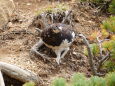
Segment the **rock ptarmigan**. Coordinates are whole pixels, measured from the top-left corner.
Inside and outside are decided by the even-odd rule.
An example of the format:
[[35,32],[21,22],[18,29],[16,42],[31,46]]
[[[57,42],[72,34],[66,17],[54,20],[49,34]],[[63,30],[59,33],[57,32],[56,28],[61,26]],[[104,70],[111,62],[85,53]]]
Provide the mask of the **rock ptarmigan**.
[[70,46],[74,40],[75,38],[75,33],[72,29],[72,26],[70,25],[68,25],[60,23],[56,23],[52,24],[44,29],[41,34],[41,41],[43,41],[43,42],[47,47],[52,49],[55,53],[57,55],[56,60],[57,63],[59,64],[61,62],[61,58],[62,58],[66,55],[68,51]]

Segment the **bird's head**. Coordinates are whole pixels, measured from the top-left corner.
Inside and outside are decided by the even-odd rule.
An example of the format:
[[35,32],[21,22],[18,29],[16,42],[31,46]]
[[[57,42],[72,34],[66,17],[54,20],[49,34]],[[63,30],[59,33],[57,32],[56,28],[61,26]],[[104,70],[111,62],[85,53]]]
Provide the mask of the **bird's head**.
[[52,31],[55,33],[57,33],[61,32],[63,27],[59,25],[53,25],[52,27]]

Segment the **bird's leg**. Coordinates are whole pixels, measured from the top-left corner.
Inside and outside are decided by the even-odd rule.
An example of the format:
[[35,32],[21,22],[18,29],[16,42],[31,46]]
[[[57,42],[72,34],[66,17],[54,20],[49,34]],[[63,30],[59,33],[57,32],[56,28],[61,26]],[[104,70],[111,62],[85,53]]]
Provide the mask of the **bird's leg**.
[[56,56],[57,54],[56,61],[59,65],[61,62],[61,58],[62,58],[66,55],[69,50],[69,46],[68,48],[65,48],[63,54],[62,52],[62,56],[61,54],[62,50],[55,50]]
[[44,44],[42,40],[41,39],[31,48],[30,53],[31,54],[33,54],[41,56],[44,60],[48,60],[49,61],[47,57],[43,54],[39,53],[41,52],[36,51]]
[[39,29],[40,28],[35,28],[38,32],[42,33],[43,30]]
[[37,49],[38,49],[43,45],[43,41],[41,39],[31,48],[30,52],[38,52]]
[[59,65],[61,61],[60,62],[61,56],[60,58],[61,52],[62,51],[56,50],[55,49],[56,56],[57,54],[56,61],[58,64]]
[[69,51],[69,47],[65,49],[61,56],[61,58],[65,58],[64,57],[67,53]]

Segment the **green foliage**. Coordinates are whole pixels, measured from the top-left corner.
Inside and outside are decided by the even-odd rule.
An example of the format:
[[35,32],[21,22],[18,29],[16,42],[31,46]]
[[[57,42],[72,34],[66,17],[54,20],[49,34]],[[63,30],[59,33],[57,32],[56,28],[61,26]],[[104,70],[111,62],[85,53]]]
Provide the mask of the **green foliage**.
[[103,66],[106,67],[108,71],[114,71],[115,69],[115,63],[109,60],[105,62]]
[[111,73],[110,73],[106,75],[106,79],[107,83],[106,81],[107,85],[108,86],[115,86],[115,72]]
[[76,73],[78,74],[74,74],[74,76],[72,78],[72,82],[74,83],[80,80],[85,80],[85,75],[81,73]]
[[111,51],[112,52],[114,52],[115,47],[114,49],[115,41],[115,40],[111,40],[103,42],[102,47],[103,45],[103,48],[107,50],[107,49]]
[[90,47],[92,51],[93,55],[97,55],[99,52],[99,48],[97,44],[95,43],[94,43],[90,45]]
[[111,2],[108,9],[110,13],[115,14],[115,0],[111,0],[113,1]]
[[111,32],[115,32],[115,16],[112,16],[106,20],[102,22],[101,28],[104,29],[105,29]]
[[106,51],[107,50],[111,51],[111,58],[104,63],[103,67],[106,67],[108,71],[114,71],[115,69],[115,40],[109,40],[111,41],[107,41],[103,43],[103,47]]
[[61,78],[58,78],[52,82],[51,86],[66,86],[66,82],[65,79]]
[[74,74],[74,76],[72,78],[72,86],[89,86],[90,83],[88,83],[88,79],[86,79],[85,75],[84,75],[80,73],[76,73],[78,74]]
[[87,57],[88,56],[88,52],[86,47],[84,47],[84,53]]
[[108,37],[109,35],[109,31],[108,33],[106,29],[102,29],[101,31],[104,38]]
[[53,81],[56,82],[52,85],[50,86],[115,86],[115,72],[114,72],[112,73],[107,74],[103,79],[103,77],[93,76],[91,78],[87,78],[83,75],[85,74],[80,73],[74,74],[72,78],[71,77],[72,81],[71,79],[70,82],[66,83],[68,82],[63,82],[67,84],[66,85],[64,84],[60,84],[60,82],[62,79],[63,78],[59,78]]
[[[91,44],[90,43],[90,47],[93,54],[95,56],[99,54],[99,48],[97,44],[95,43]],[[87,57],[88,56],[88,52],[86,46],[84,49],[84,53]]]
[[28,82],[23,85],[24,86],[35,86],[35,83],[33,82]]
[[104,78],[96,76],[93,76],[90,78],[91,82],[91,86],[106,86],[106,82]]

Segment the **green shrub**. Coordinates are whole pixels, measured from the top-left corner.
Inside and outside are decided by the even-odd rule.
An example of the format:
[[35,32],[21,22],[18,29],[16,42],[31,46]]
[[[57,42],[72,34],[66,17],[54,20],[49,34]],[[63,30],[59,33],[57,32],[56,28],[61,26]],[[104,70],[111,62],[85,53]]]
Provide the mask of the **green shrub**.
[[115,69],[115,61],[114,63],[115,57],[115,40],[110,40],[105,43],[103,43],[103,47],[105,50],[109,50],[111,52],[110,56],[111,55],[109,60],[106,61],[103,66],[104,67],[109,71],[114,71]]
[[52,83],[51,86],[66,86],[66,82],[65,79],[61,78],[59,78],[55,79]]
[[115,16],[109,16],[111,17],[106,20],[102,22],[101,28],[104,29],[108,30],[110,32],[115,32]]
[[106,82],[104,78],[96,76],[92,76],[90,79],[91,83],[91,86],[106,86]]
[[71,86],[90,86],[90,82],[89,79],[86,78],[84,74],[80,73],[75,74],[73,75],[71,83],[72,83]]
[[[111,53],[111,58],[105,62],[104,67],[105,67],[110,71],[114,71],[115,69],[115,61],[114,63],[115,57],[115,16],[111,16],[111,17],[104,21],[101,26],[102,30],[105,29],[109,34],[111,37],[109,41],[106,41],[102,43],[102,48],[103,46],[104,50],[109,50]],[[109,33],[109,32],[110,32],[111,33]],[[102,33],[102,35],[103,35],[103,34]]]
[[35,83],[33,82],[28,82],[23,85],[24,86],[35,86]]
[[105,62],[103,66],[103,67],[107,68],[108,71],[114,71],[115,69],[115,63],[113,62],[110,61],[112,60],[109,60]]
[[[87,78],[83,75],[85,74],[80,73],[74,74],[70,81],[69,82],[65,82],[65,80],[61,78],[59,78],[53,81],[54,82],[56,83],[52,83],[54,84],[50,86],[115,86],[115,72],[114,72],[112,73],[107,74],[103,79],[103,77],[93,76],[91,78]],[[64,81],[64,84],[60,84],[61,81]]]
[[[90,47],[94,56],[98,55],[99,53],[99,48],[97,44],[95,43],[91,44],[90,43]],[[88,52],[86,46],[84,49],[84,53],[87,57],[88,56]]]
[[111,0],[113,1],[111,2],[108,9],[110,13],[115,14],[115,0]]
[[[98,58],[102,57],[100,54],[101,51],[100,51],[99,42],[96,41],[98,41],[97,38],[100,34],[101,36],[100,35],[99,40],[105,40],[107,41],[102,41],[100,44],[101,44],[101,49],[103,52],[102,51],[103,56],[107,54],[108,53],[110,53],[109,58],[108,60],[104,61],[104,62],[101,67],[105,68],[109,71],[114,71],[115,69],[115,16],[111,16],[111,17],[102,22],[101,27],[101,32],[97,32],[91,33],[93,34],[89,37],[89,41],[90,39],[94,41],[95,43],[90,44],[90,48],[94,57],[96,57],[97,60],[101,60]],[[84,53],[87,57],[88,56],[88,52],[86,46],[84,49]],[[107,40],[106,39],[109,37],[109,39]]]
[[107,74],[105,79],[106,79],[107,86],[115,86],[115,72]]

